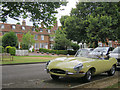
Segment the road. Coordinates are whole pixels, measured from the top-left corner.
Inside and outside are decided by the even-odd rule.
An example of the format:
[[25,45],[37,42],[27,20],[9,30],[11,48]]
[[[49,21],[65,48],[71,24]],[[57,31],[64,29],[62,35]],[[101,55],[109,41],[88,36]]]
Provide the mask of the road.
[[[77,79],[79,78],[62,78],[58,81],[53,81],[50,77],[50,75],[45,72],[47,71],[44,71],[45,65],[45,63],[41,63],[43,64],[31,64],[17,65],[1,66],[2,68],[2,87],[5,88],[67,88],[75,86],[80,84],[84,84],[83,83],[81,80],[81,78]],[[97,80],[108,77],[106,74],[107,73],[102,73],[104,74],[98,75],[93,77],[92,81]],[[116,75],[118,75],[118,72],[116,72]],[[120,70],[120,68],[117,69]]]

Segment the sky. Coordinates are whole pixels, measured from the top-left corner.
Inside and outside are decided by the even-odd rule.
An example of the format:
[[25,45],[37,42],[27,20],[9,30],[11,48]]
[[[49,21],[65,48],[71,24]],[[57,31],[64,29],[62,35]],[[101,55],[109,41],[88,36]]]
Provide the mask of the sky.
[[[56,10],[58,10],[58,14],[56,14],[57,19],[58,23],[58,26],[61,26],[59,18],[60,20],[61,16],[68,15],[70,15],[71,9],[76,7],[76,2],[78,2],[78,0],[67,0],[68,2],[66,6],[62,6],[58,9]],[[15,20],[10,18],[8,18],[7,23],[11,24],[15,24],[19,22],[21,25],[23,20],[21,17],[20,21]],[[30,19],[28,17],[26,20],[25,18],[26,24],[26,25],[31,26],[34,24],[28,20]],[[61,11],[61,9],[62,9],[62,10]],[[63,9],[64,9],[64,10],[63,11]]]

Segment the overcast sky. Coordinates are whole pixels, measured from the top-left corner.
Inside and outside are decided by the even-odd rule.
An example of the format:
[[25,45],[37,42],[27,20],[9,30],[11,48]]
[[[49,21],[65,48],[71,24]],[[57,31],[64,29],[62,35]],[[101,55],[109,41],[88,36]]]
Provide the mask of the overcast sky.
[[[61,26],[59,19],[61,18],[61,16],[65,15],[69,15],[72,8],[73,8],[77,7],[75,6],[77,1],[79,0],[66,0],[68,1],[67,6],[63,6],[58,9],[56,10],[58,10],[58,14],[56,14],[57,20],[58,22],[58,26]],[[21,24],[23,20],[21,17],[20,21],[17,21],[13,19],[9,18],[8,17],[7,23],[12,24],[16,24],[18,22]],[[32,22],[30,22],[28,18],[26,20],[25,18],[26,24],[26,25],[31,26],[33,25]],[[62,10],[61,11],[61,9],[62,9]],[[63,9],[64,9],[64,10],[63,11]]]

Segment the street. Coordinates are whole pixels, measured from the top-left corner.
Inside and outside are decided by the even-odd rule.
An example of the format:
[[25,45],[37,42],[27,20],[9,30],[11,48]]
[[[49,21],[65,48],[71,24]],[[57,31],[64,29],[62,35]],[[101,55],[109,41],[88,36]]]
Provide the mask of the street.
[[[46,73],[45,68],[45,63],[41,63],[43,64],[32,64],[16,65],[12,65],[2,66],[2,87],[5,88],[67,88],[75,86],[81,84],[83,84],[82,80],[80,79],[82,78],[62,78],[58,81],[53,81],[50,77],[50,75]],[[92,79],[92,81],[97,80],[108,77],[109,76],[105,73],[103,73],[103,74],[95,76]],[[118,75],[118,71],[120,71],[120,68],[118,68],[116,74],[117,75]]]

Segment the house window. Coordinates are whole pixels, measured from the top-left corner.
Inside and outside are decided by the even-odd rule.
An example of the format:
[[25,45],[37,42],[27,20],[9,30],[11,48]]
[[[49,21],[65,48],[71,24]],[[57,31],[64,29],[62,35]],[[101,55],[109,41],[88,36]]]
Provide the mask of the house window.
[[43,32],[43,30],[44,29],[40,28],[40,32]]
[[39,43],[35,43],[35,50],[39,49]]
[[16,29],[16,26],[14,25],[12,25],[12,29]]
[[53,49],[53,44],[50,44],[50,49]]
[[38,40],[38,35],[36,33],[35,38],[35,40]]
[[44,40],[44,35],[41,35],[41,40]]
[[98,46],[102,47],[102,43],[100,42],[99,41]]
[[5,28],[3,23],[2,25],[1,23],[1,29],[4,29]]
[[48,33],[51,33],[51,30],[48,30]]
[[48,43],[45,43],[45,49],[48,49]]
[[112,41],[109,41],[108,44],[109,47],[112,47]]
[[35,28],[33,26],[32,31],[35,31]]
[[44,43],[40,43],[40,48],[44,48]]
[[26,27],[22,26],[22,30],[25,30],[25,28]]
[[50,37],[50,41],[54,41],[54,37]]

